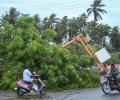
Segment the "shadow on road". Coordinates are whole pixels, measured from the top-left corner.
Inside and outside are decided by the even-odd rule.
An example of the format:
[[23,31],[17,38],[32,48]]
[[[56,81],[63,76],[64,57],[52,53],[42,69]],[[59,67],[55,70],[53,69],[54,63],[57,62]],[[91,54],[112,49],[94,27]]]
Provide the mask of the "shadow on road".
[[39,95],[34,95],[26,94],[28,95],[20,96],[15,96],[17,97],[6,99],[9,100],[39,100],[44,98],[45,96],[46,95],[42,96],[38,94]]
[[109,94],[104,94],[103,96],[105,100],[106,97],[106,100],[110,100],[109,99],[111,100],[112,97],[112,100],[113,100],[118,97],[120,97],[120,93],[117,93],[116,92]]

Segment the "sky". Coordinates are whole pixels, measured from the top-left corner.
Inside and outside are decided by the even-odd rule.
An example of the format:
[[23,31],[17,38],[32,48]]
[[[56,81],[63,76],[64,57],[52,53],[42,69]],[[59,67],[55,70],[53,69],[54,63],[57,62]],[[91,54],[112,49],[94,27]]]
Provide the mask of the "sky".
[[[9,12],[10,7],[14,7],[17,8],[18,11],[22,13],[34,15],[37,14],[39,14],[40,18],[43,18],[52,14],[53,13],[54,13],[60,18],[64,16],[68,16],[68,18],[75,17],[76,17],[84,13],[88,14],[87,13],[86,9],[87,10],[93,2],[95,0],[0,0],[0,16],[3,16],[1,15],[6,13],[4,12]],[[120,29],[120,0],[102,0],[102,3],[106,5],[103,9],[107,11],[107,14],[103,15],[103,20],[99,23],[107,24],[113,27],[116,26],[118,26]],[[93,15],[91,15],[88,20],[88,21],[93,20]]]

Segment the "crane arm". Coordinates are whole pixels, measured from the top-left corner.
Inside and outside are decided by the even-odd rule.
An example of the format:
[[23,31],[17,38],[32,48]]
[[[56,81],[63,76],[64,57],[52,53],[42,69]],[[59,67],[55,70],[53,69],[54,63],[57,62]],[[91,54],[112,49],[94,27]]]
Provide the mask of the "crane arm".
[[81,43],[88,55],[93,56],[96,58],[98,67],[100,68],[100,67],[104,69],[103,63],[102,65],[101,63],[97,57],[96,57],[95,53],[91,47],[88,43],[86,39],[85,39],[83,35],[78,35],[71,40],[62,45],[63,48],[69,47],[68,46],[73,44],[77,42],[78,41]]
[[63,48],[69,47],[68,46],[73,44],[76,43],[77,39],[78,36],[75,37],[71,40],[62,45]]

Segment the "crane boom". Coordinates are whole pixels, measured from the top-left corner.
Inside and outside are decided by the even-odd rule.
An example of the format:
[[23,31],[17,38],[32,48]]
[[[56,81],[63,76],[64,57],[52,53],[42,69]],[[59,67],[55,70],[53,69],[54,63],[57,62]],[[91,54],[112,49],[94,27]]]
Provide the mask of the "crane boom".
[[105,70],[105,66],[104,68],[103,64],[101,64],[101,63],[95,54],[95,53],[92,48],[87,41],[83,35],[78,35],[76,36],[72,39],[61,46],[64,48],[68,47],[68,46],[73,44],[77,42],[80,42],[84,48],[88,55],[93,56],[96,58],[97,62],[97,67],[101,70]]

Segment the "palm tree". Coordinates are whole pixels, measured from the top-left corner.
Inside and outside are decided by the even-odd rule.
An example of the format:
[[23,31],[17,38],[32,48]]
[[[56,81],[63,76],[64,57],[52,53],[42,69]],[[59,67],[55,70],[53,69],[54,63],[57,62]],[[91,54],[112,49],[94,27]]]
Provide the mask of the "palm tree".
[[39,14],[35,14],[34,17],[36,30],[37,28],[39,31],[40,32],[41,32],[42,24],[41,20],[39,16]]
[[55,25],[59,19],[57,17],[56,19],[56,14],[52,13],[54,14],[52,14],[48,17],[45,17],[43,20],[44,27],[45,29],[48,28],[52,29],[56,26]]
[[58,35],[55,39],[55,40],[57,43],[61,43],[63,38],[67,39],[66,38],[66,34],[68,33],[68,28],[69,30],[68,25],[68,18],[69,17],[66,16],[62,17],[61,20],[60,18],[58,22],[57,20],[57,23],[55,25],[55,30],[58,34]]
[[56,13],[55,15],[54,13],[50,15],[48,19],[48,25],[50,29],[51,27],[51,30],[54,26],[54,23],[55,25],[58,20],[58,18],[56,18]]
[[85,28],[87,19],[87,15],[84,13],[82,14],[78,17],[77,17],[76,21],[76,25],[78,32],[83,33],[85,32]]
[[84,33],[85,31],[86,23],[87,19],[87,15],[85,15],[85,13],[82,14],[77,17],[74,17],[69,20],[69,34],[70,38],[71,38],[79,33]]
[[100,13],[104,14],[107,13],[104,9],[100,9],[105,6],[107,6],[105,4],[101,4],[102,0],[94,0],[93,4],[90,5],[91,7],[87,9],[88,15],[92,14],[93,12],[94,16],[94,21],[102,20],[102,15],[101,17]]
[[61,36],[63,36],[68,33],[68,18],[69,17],[65,16],[60,20],[60,32]]
[[120,35],[119,28],[117,27],[113,27],[112,31],[111,32],[111,36],[110,34],[111,38],[111,42],[112,46],[116,52],[117,49],[119,52],[120,48]]
[[70,39],[76,35],[77,31],[77,29],[76,28],[78,24],[75,17],[74,17],[70,19],[69,22],[69,39]]
[[9,13],[6,13],[6,14],[2,16],[2,20],[3,22],[7,22],[11,24],[15,27],[15,25],[16,21],[20,14],[16,9],[17,8],[11,7]]
[[44,30],[45,29],[49,28],[48,23],[48,17],[44,17],[43,22],[42,20],[43,26]]

